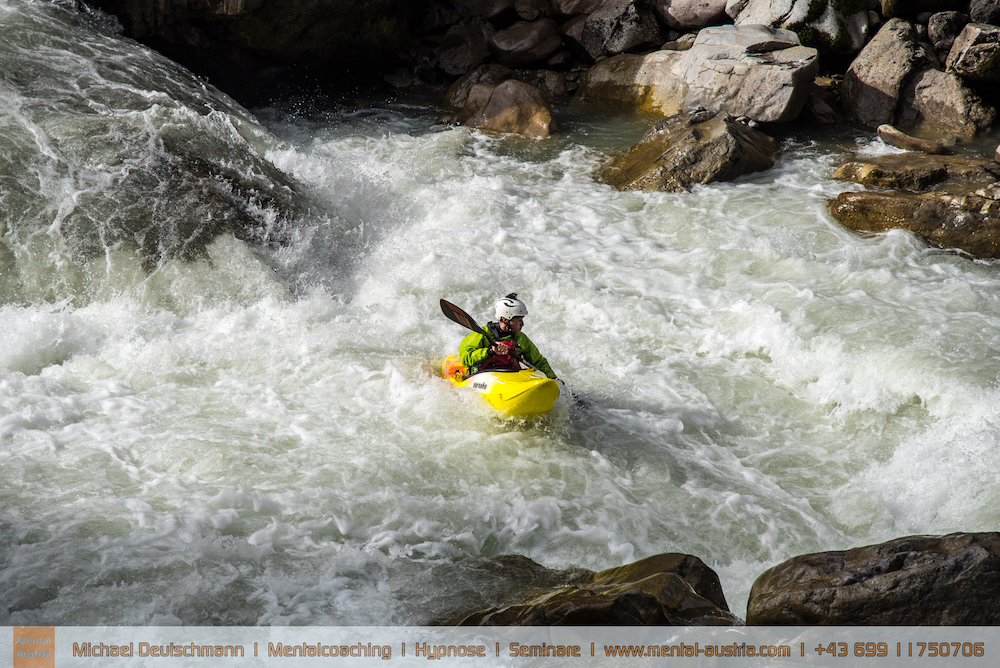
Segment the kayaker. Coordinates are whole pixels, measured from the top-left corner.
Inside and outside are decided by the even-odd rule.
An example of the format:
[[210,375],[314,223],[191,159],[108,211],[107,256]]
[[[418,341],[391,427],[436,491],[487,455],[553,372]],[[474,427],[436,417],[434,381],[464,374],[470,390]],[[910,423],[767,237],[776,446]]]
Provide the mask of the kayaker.
[[460,344],[459,350],[462,362],[471,373],[489,369],[519,369],[517,358],[522,358],[550,378],[557,378],[546,359],[532,342],[522,331],[524,317],[528,312],[525,303],[518,299],[516,293],[510,293],[495,304],[495,322],[491,321],[486,326],[493,339],[493,343],[483,334],[473,332],[466,336]]

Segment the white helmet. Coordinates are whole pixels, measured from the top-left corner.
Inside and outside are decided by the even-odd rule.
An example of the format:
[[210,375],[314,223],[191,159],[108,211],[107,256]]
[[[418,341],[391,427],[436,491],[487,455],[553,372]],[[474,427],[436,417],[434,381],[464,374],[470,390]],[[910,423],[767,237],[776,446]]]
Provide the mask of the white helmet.
[[495,317],[499,320],[509,320],[515,317],[521,316],[522,317],[527,315],[528,311],[525,304],[521,300],[517,299],[516,293],[511,293],[499,300],[495,306]]

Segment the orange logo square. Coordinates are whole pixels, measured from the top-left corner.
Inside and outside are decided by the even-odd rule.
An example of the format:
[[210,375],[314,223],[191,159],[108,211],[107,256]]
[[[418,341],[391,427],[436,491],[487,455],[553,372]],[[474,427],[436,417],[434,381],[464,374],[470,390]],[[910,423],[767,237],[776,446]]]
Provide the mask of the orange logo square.
[[14,626],[13,631],[13,668],[55,668],[55,627],[24,627]]

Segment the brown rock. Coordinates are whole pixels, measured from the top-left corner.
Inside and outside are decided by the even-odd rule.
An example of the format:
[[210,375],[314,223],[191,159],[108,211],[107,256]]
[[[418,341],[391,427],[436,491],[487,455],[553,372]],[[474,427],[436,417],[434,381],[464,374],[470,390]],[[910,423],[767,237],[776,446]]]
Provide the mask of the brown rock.
[[960,181],[966,187],[993,182],[1000,178],[1000,165],[994,161],[962,156],[934,156],[922,154],[907,153],[887,155],[869,158],[857,158],[841,165],[833,173],[833,178],[852,181],[868,186],[919,191],[950,180]]
[[472,613],[459,623],[466,626],[588,625],[742,625],[741,620],[729,612],[717,575],[695,556],[677,554],[661,554],[629,565],[596,573],[588,572],[575,574],[565,585],[552,587],[545,591],[529,591],[523,600]]
[[529,85],[515,80],[508,80],[496,86],[485,84],[476,84],[472,86],[463,109],[456,117],[459,123],[491,132],[522,134],[529,137],[538,138],[548,137],[558,129],[547,102],[541,92]]
[[[849,192],[840,195],[831,202],[830,209],[832,216],[849,228],[866,233],[879,233],[894,229],[907,229],[932,245],[940,248],[960,250],[976,258],[991,259],[1000,257],[1000,201],[969,195],[956,196],[945,193],[912,194],[897,193]],[[892,622],[869,622],[872,623],[940,623],[934,621]],[[845,621],[832,623],[870,623]]]
[[700,111],[676,115],[657,122],[641,141],[626,153],[614,158],[599,171],[598,180],[622,190],[657,190],[669,192],[688,191],[693,185],[734,179],[745,174],[768,169],[774,165],[777,145],[772,138],[736,120],[727,113]]
[[463,108],[472,87],[476,84],[484,84],[497,85],[513,77],[514,73],[511,69],[502,65],[492,64],[494,65],[482,65],[462,76],[450,86],[442,101],[442,105],[456,109]]
[[902,97],[899,102],[896,115],[899,123],[905,125],[913,125],[921,131],[943,133],[970,138],[991,127],[996,117],[996,109],[983,103],[982,99],[966,86],[957,75],[933,69],[929,69],[914,74],[904,88]]
[[948,54],[946,65],[947,70],[964,78],[978,81],[993,82],[1000,82],[1000,26],[974,23],[965,26],[954,42]]
[[877,128],[877,134],[886,144],[906,150],[938,155],[951,155],[955,152],[946,145],[936,142],[911,136],[887,124],[883,124]]
[[[747,624],[757,625],[1000,625],[1000,534],[992,532],[942,536],[914,536],[850,550],[820,553],[796,557],[765,572],[753,584],[748,605]],[[911,207],[901,206],[894,213],[906,215]]]

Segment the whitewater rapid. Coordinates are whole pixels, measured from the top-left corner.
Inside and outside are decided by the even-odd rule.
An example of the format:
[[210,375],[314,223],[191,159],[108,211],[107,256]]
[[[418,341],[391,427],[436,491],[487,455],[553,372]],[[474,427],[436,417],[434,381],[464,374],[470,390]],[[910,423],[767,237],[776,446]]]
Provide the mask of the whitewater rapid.
[[[209,87],[61,5],[5,0],[1,12],[29,35],[72,30],[73,39],[44,52],[81,100],[103,95],[94,116],[45,101],[46,91],[6,76],[3,135],[24,140],[0,145],[14,170],[0,176],[0,198],[25,204],[4,211],[0,249],[0,618],[5,625],[420,624],[496,594],[465,565],[475,558],[519,553],[552,568],[609,568],[662,552],[694,553],[719,573],[732,611],[743,616],[751,584],[765,569],[797,554],[853,547],[911,534],[995,530],[998,522],[1000,269],[935,249],[900,231],[865,239],[840,227],[826,212],[827,199],[852,186],[829,179],[843,151],[889,151],[863,132],[803,130],[784,139],[780,163],[768,172],[679,194],[617,192],[592,180],[601,159],[636,142],[650,121],[583,108],[562,109],[558,139],[529,141],[437,125],[435,107],[415,97],[306,114],[275,108],[246,111]],[[61,223],[82,212],[100,219],[92,194],[130,181],[171,132],[250,170],[269,163],[292,179],[309,204],[260,243],[222,233],[199,255],[144,265],[134,246]],[[528,303],[527,332],[581,403],[563,400],[547,419],[527,423],[501,419],[439,377],[437,364],[466,333],[437,309],[443,296],[486,322],[493,300],[514,290]],[[127,205],[182,218],[201,215],[195,187],[168,180]],[[281,219],[274,210],[247,208],[265,232]],[[136,140],[126,160],[104,159]],[[99,118],[108,140],[88,131]]]

